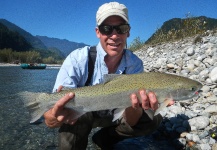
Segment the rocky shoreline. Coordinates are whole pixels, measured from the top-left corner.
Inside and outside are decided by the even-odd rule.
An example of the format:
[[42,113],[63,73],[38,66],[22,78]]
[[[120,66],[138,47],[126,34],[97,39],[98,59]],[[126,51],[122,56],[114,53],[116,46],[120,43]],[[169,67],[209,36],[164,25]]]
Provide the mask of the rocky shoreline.
[[[6,63],[0,63],[0,67],[4,67],[13,66],[20,66],[20,64]],[[45,64],[49,67],[60,67],[62,65],[60,64]]]
[[13,66],[20,66],[17,64],[5,63],[0,63],[0,67],[4,67]]
[[183,149],[213,150],[217,150],[217,79],[217,30],[213,31],[207,31],[202,35],[198,35],[194,37],[190,37],[179,41],[164,43],[153,46],[145,46],[140,50],[135,52],[136,55],[143,60],[145,71],[149,72],[153,71],[171,73],[187,77],[199,81],[203,84],[202,92],[192,100],[177,102],[174,105],[167,108],[163,111],[161,113],[164,118],[162,125],[157,132],[159,137],[169,139],[176,149]]

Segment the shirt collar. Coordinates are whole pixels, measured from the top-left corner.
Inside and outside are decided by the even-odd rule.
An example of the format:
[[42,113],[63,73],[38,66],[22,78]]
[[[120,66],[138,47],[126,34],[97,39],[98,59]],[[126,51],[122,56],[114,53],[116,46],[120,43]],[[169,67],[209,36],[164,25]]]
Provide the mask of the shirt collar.
[[124,48],[124,53],[122,57],[121,61],[116,71],[117,74],[121,74],[126,70],[127,66],[126,54],[126,50]]

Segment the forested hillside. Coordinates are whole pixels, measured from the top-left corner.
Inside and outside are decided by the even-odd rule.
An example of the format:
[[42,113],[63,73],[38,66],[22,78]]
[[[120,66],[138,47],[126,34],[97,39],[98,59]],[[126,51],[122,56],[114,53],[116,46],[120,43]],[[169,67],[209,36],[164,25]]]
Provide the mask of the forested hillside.
[[6,48],[10,48],[15,50],[18,51],[26,51],[32,48],[31,44],[22,36],[17,32],[12,31],[7,28],[6,26],[1,23],[0,24],[0,49]]

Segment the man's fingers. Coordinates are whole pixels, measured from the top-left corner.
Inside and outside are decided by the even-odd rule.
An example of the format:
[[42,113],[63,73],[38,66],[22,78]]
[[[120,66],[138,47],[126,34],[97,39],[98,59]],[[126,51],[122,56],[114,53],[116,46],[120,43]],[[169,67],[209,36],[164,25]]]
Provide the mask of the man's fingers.
[[130,95],[132,96],[131,97],[132,107],[136,109],[137,108],[139,107],[139,101],[136,94],[134,93]]
[[[58,121],[56,117],[52,115],[52,109],[50,109],[50,110],[44,113],[45,123],[46,125],[52,128],[55,127],[59,127],[62,123]],[[48,118],[50,119],[47,119]]]
[[64,122],[65,124],[74,125],[76,123],[77,119],[73,120],[72,120],[69,118],[65,119]]
[[144,90],[140,90],[139,93],[141,98],[142,108],[145,109],[149,109],[150,107],[149,100],[146,93],[146,90],[142,89]]
[[150,103],[150,105],[151,109],[156,110],[157,110],[158,106],[158,101],[155,94],[153,92],[149,92],[148,95]]
[[56,117],[59,122],[64,122],[65,119],[68,118],[69,114],[69,110],[67,108],[63,108],[62,110],[58,112],[58,116],[57,114]]
[[63,112],[62,110],[62,114],[60,114],[57,118],[57,120],[66,124],[70,124],[73,125],[77,120],[78,119],[74,119],[77,114],[76,113],[76,112],[68,108],[65,108]]
[[57,116],[60,111],[61,113],[61,109],[62,111],[63,109],[66,104],[67,103],[74,97],[74,93],[69,93],[67,94],[59,100],[57,101],[52,110],[52,114],[55,116]]
[[61,125],[63,123],[72,125],[76,123],[75,122],[78,120],[76,119],[74,119],[76,115],[76,112],[75,112],[69,108],[63,108],[62,110],[57,113],[59,114],[55,117],[54,121],[56,125],[59,124]]
[[60,85],[57,90],[57,92],[60,92],[62,90],[63,86],[61,85]]

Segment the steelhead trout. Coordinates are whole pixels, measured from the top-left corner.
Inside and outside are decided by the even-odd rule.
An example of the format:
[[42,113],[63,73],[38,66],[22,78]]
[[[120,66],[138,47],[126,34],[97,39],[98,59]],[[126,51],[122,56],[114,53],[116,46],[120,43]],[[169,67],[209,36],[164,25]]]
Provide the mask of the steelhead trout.
[[[202,84],[194,80],[184,77],[171,74],[162,73],[156,72],[148,72],[150,73],[128,74],[129,75],[108,74],[104,76],[104,83],[92,86],[88,86],[77,88],[72,89],[64,90],[58,93],[54,93],[50,94],[46,93],[36,93],[26,92],[20,93],[20,95],[24,101],[24,105],[28,108],[31,116],[31,123],[36,121],[47,111],[54,106],[57,101],[66,94],[70,92],[76,93],[74,99],[67,103],[66,107],[70,108],[76,111],[78,115],[76,115],[74,119],[78,118],[85,113],[90,111],[94,111],[112,109],[118,108],[123,110],[131,105],[130,94],[134,93],[138,93],[138,89],[144,89],[144,88],[148,91],[152,91],[156,94],[158,101],[162,106],[156,111],[154,115],[158,114],[162,107],[166,107],[170,100],[185,100],[193,98],[197,92],[202,88]],[[117,115],[114,119],[118,119]]]

